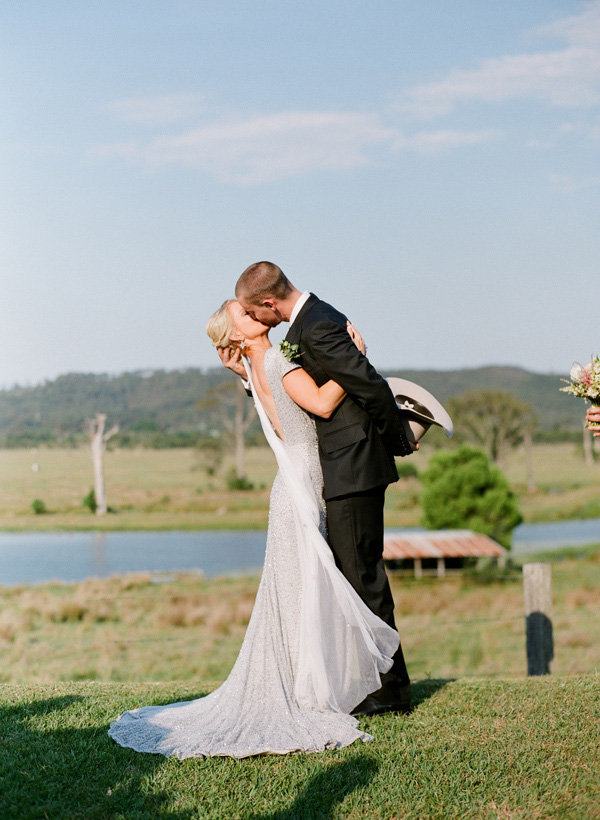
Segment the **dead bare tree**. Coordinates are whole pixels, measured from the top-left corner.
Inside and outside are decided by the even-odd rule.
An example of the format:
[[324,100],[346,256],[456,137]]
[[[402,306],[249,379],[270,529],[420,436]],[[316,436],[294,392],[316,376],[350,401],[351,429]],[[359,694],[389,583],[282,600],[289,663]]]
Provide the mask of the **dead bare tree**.
[[245,477],[245,436],[256,413],[254,405],[248,398],[241,379],[221,383],[210,389],[204,398],[197,403],[200,410],[218,411],[219,419],[226,431],[231,435],[234,445],[235,466],[236,476],[241,479]]
[[105,433],[106,414],[98,413],[94,419],[89,420],[90,443],[92,455],[94,475],[94,490],[96,502],[96,515],[102,515],[107,513],[107,505],[104,476],[104,454],[106,447],[106,442],[119,431],[119,426],[115,425]]

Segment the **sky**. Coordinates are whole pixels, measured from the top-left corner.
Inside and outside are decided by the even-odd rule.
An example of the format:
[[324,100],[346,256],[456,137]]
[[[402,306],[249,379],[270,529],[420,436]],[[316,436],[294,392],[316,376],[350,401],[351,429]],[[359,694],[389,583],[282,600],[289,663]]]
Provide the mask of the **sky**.
[[[567,373],[570,365],[600,351],[600,0],[502,0],[385,0],[2,0],[0,18],[0,386],[35,384],[67,372],[104,372],[215,366],[219,363],[205,333],[206,320],[233,291],[238,276],[251,263],[265,259],[276,262],[300,290],[309,289],[348,315],[365,337],[371,361],[380,369],[448,369],[507,363],[540,372]],[[271,333],[275,344],[284,336],[284,325]]]

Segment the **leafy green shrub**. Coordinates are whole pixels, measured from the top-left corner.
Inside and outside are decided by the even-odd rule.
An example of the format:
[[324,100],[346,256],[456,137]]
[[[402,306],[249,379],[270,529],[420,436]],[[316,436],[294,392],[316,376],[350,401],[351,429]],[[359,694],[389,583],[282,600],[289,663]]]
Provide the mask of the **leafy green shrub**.
[[246,476],[237,476],[234,469],[227,474],[226,481],[227,489],[231,491],[248,491],[254,489],[254,484],[248,480]]
[[522,578],[522,574],[521,567],[513,562],[509,557],[503,565],[495,558],[466,559],[463,559],[463,585],[467,585],[472,582],[478,585],[485,584],[494,584],[502,582],[521,582]]
[[424,525],[430,529],[456,529],[465,528],[488,535],[506,548],[510,548],[512,531],[522,520],[516,499],[505,478],[497,467],[491,465],[485,452],[466,446],[462,446],[452,451],[440,451],[432,457],[428,468],[421,476],[424,488],[421,498]]
[[35,499],[31,505],[33,511],[36,515],[45,514],[49,512],[44,501],[40,499]]
[[399,478],[418,478],[418,470],[415,464],[404,460],[396,464],[398,474]]
[[88,494],[82,499],[82,504],[89,509],[91,513],[95,513],[97,509],[97,503],[95,495],[95,491],[93,487]]

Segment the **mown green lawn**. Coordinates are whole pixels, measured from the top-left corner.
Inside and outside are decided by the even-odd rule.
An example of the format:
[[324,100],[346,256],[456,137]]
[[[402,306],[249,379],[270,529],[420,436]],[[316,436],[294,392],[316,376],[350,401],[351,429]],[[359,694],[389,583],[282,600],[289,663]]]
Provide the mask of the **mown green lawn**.
[[109,722],[123,710],[147,703],[159,703],[199,696],[206,691],[203,686],[178,683],[142,684],[73,683],[34,686],[0,685],[0,816],[3,820],[99,818],[205,818],[212,820],[286,820],[314,818],[447,820],[451,818],[497,818],[501,820],[565,819],[588,820],[600,817],[600,677],[594,676],[500,680],[423,680],[415,685],[415,709],[409,717],[387,715],[362,722],[376,739],[337,751],[233,760],[224,758],[180,760],[136,753],[119,747],[106,735]]

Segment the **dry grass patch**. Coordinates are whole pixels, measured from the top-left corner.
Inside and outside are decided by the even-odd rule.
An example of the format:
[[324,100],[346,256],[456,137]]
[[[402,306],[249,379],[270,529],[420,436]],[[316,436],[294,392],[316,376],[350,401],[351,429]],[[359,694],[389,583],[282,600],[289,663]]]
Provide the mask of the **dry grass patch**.
[[[1,681],[17,682],[95,679],[104,680],[224,680],[236,659],[251,614],[258,585],[258,577],[206,579],[194,574],[181,574],[160,582],[148,573],[131,576],[118,576],[103,580],[93,579],[77,584],[49,584],[0,589],[0,647],[2,651]],[[419,581],[394,575],[392,579],[397,621],[411,675],[449,678],[465,675],[522,675],[526,670],[522,583],[518,574],[511,580],[480,585],[467,577],[426,578]],[[569,558],[553,565],[555,662],[552,670],[560,675],[600,670],[600,630],[596,591],[600,586],[600,563],[595,555],[584,559]]]

